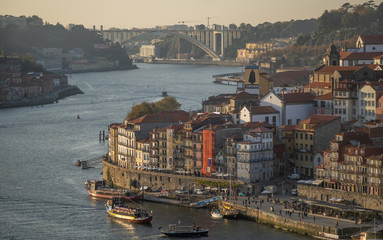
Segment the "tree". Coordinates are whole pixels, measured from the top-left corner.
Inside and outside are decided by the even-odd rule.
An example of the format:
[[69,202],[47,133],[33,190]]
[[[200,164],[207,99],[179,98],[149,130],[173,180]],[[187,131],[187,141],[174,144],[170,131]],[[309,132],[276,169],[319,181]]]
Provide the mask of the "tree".
[[176,98],[172,97],[168,96],[170,97],[166,97],[159,101],[154,103],[142,102],[141,104],[133,106],[130,113],[128,113],[127,118],[129,119],[133,118],[137,118],[145,115],[146,114],[155,114],[165,110],[176,110],[180,109],[181,105],[177,102]]
[[230,24],[229,27],[229,29],[234,29],[232,30],[237,29],[237,25],[235,24]]

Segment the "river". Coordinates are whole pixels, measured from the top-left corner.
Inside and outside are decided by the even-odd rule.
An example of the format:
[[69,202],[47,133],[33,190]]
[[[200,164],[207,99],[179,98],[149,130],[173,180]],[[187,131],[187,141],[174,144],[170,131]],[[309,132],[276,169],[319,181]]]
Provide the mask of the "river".
[[83,170],[74,166],[75,160],[88,160],[105,154],[107,150],[107,142],[98,142],[98,135],[101,129],[106,131],[109,124],[122,122],[132,105],[146,101],[150,102],[160,100],[162,91],[166,91],[171,96],[175,96],[185,110],[196,110],[202,108],[202,100],[212,95],[235,92],[234,86],[212,84],[212,75],[217,74],[243,71],[238,67],[175,65],[161,65],[139,64],[140,69],[136,70],[74,74],[69,79],[69,84],[78,86],[85,94],[72,96],[53,104],[36,107],[26,107],[0,110],[0,239],[164,239],[157,228],[171,223],[175,223],[180,219],[185,223],[196,222],[210,227],[209,239],[281,239],[288,240],[309,238],[244,220],[234,221],[211,219],[206,209],[198,210],[144,202],[144,207],[153,211],[153,220],[151,225],[134,225],[108,217],[104,207],[105,201],[93,199],[84,191],[84,180],[89,179],[99,179],[102,168],[100,161],[93,161],[91,169]]

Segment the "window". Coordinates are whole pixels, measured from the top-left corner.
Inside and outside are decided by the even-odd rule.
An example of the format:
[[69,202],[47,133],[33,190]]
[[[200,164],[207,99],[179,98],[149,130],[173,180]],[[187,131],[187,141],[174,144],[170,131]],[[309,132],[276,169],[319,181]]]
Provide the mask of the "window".
[[267,115],[265,118],[265,122],[269,123],[269,117]]

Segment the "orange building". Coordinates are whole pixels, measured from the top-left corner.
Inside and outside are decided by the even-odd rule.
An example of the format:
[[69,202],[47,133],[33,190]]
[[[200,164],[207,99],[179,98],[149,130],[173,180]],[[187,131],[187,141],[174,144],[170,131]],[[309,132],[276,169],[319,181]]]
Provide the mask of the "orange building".
[[215,145],[215,138],[216,134],[215,130],[209,129],[204,129],[203,132],[203,161],[202,174],[203,174],[207,176],[211,176],[212,175],[210,174],[215,172],[215,156],[216,152]]

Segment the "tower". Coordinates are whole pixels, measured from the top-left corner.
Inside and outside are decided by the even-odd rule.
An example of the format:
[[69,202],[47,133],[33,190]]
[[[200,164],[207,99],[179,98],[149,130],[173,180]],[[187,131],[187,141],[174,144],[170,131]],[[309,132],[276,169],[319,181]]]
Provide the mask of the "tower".
[[339,66],[340,64],[340,55],[335,45],[333,43],[330,48],[327,49],[326,54],[325,54],[323,59],[323,63],[328,66],[332,65],[333,66]]

